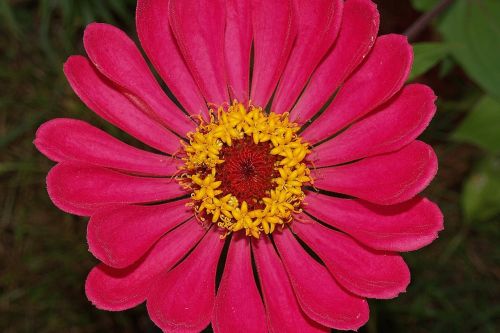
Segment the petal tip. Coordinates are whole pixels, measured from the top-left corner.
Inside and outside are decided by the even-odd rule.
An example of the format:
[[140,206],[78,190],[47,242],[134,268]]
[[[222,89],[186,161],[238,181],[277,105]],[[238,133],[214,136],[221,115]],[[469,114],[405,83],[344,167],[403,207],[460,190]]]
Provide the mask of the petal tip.
[[75,164],[68,162],[63,162],[57,164],[53,167],[49,171],[46,177],[46,186],[49,197],[55,206],[61,210],[67,213],[76,215],[81,216],[90,216],[94,210],[88,207],[83,207],[83,206],[74,204],[65,200],[64,200],[61,189],[65,187],[58,184],[64,177],[61,177],[64,170],[68,165]]

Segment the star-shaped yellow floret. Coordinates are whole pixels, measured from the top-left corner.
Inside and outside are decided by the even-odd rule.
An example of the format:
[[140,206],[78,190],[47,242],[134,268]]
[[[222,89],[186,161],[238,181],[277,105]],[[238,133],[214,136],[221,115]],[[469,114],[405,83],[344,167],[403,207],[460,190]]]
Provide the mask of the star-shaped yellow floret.
[[217,189],[221,185],[221,181],[216,181],[215,177],[216,173],[215,168],[212,168],[211,173],[204,178],[202,178],[198,173],[190,177],[193,183],[200,187],[194,191],[192,197],[193,200],[202,200],[206,198],[213,198],[219,194],[223,192]]

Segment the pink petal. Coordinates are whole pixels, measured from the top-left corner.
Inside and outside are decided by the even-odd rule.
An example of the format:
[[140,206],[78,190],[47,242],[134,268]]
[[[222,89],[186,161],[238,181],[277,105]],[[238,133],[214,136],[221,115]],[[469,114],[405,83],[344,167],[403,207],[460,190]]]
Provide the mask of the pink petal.
[[321,259],[335,278],[343,287],[356,294],[363,297],[387,299],[396,297],[400,293],[405,291],[410,281],[410,273],[404,261],[399,255],[389,252],[374,251],[364,247],[356,242],[346,235],[327,228],[312,220],[302,213],[301,219],[304,223],[294,221],[292,229]]
[[369,309],[366,300],[353,295],[341,288],[325,267],[313,259],[299,244],[294,238],[292,234],[288,229],[280,233],[274,233],[273,237],[284,265],[287,271],[297,299],[303,310],[310,318],[319,323],[328,327],[343,330],[356,330],[367,322],[369,315]]
[[278,86],[273,102],[272,108],[273,112],[280,113],[286,112],[290,110],[299,96],[311,74],[335,41],[342,21],[343,0],[321,0],[319,1],[296,1],[298,21],[298,31],[297,38],[284,72]]
[[377,35],[379,24],[379,15],[375,4],[369,0],[349,0],[344,3],[343,17],[338,37],[331,51],[321,63],[312,75],[306,88],[293,110],[291,117],[293,121],[303,124],[322,108],[333,95],[339,86],[363,60],[370,50],[374,42]]
[[70,162],[62,162],[51,169],[47,177],[48,193],[54,204],[62,210],[76,215],[89,216],[101,207],[111,204],[122,203],[139,203],[156,202],[175,198],[187,194],[174,179],[166,178],[150,178],[127,175],[105,168]]
[[258,290],[255,281],[251,262],[250,241],[247,237],[234,234],[230,245],[221,282],[216,297],[214,311],[212,317],[212,325],[215,333],[230,333],[237,332],[254,333],[267,332],[266,317],[264,307]]
[[179,48],[183,55],[186,63],[207,102],[219,105],[229,102],[225,70],[224,47],[225,10],[225,1],[221,0],[170,0],[169,7],[169,20]]
[[357,200],[343,199],[309,192],[304,202],[307,204],[306,211],[323,222],[328,224],[347,233],[364,244],[374,249],[393,251],[410,251],[418,249],[429,244],[438,237],[438,232],[443,229],[443,216],[437,205],[425,198],[418,197],[397,205],[385,206],[375,205]]
[[93,268],[86,279],[85,290],[88,299],[99,309],[114,311],[122,311],[133,307],[143,302],[146,298],[156,277],[162,272],[170,270],[186,253],[190,251],[206,232],[193,218],[165,235],[154,246],[142,259],[133,265],[123,269],[117,269],[101,264]]
[[87,227],[87,240],[90,252],[105,264],[117,268],[123,268],[132,264],[142,257],[151,246],[167,232],[193,216],[193,209],[185,206],[191,199],[185,199],[164,204],[143,206],[135,205],[115,205],[98,210],[91,218]]
[[148,65],[132,40],[122,31],[111,25],[99,23],[91,23],[84,31],[84,44],[87,54],[98,70],[114,83],[126,91],[127,95],[132,102],[163,125],[182,136],[195,129],[195,123],[174,104],[165,94],[149,69]]
[[166,176],[176,174],[182,161],[168,156],[151,153],[130,146],[116,139],[105,132],[83,121],[72,119],[59,118],[51,120],[41,125],[37,131],[34,143],[38,149],[55,162],[70,161],[86,163],[140,174]]
[[209,324],[215,301],[215,278],[217,265],[224,242],[220,237],[218,232],[212,230],[206,235],[189,256],[171,271],[159,277],[147,299],[147,308],[152,321],[165,332],[200,332]]
[[253,104],[257,106],[266,107],[274,91],[284,69],[290,54],[296,36],[297,30],[294,14],[294,5],[292,0],[251,0],[252,22],[254,37],[254,62],[252,79],[251,100]]
[[425,188],[435,176],[437,171],[437,158],[432,148],[421,141],[415,141],[398,151],[367,158],[350,164],[313,170],[312,174],[315,186],[321,189],[345,194],[379,204],[388,205],[403,202],[413,197]]
[[334,134],[339,130],[365,115],[388,100],[401,89],[410,71],[413,58],[412,49],[405,36],[392,34],[379,37],[365,63],[349,78],[338,92],[333,101],[327,108],[302,134],[305,141],[314,144]]
[[168,6],[169,0],[137,0],[136,20],[137,32],[142,46],[155,68],[170,90],[187,112],[193,115],[202,114],[206,115],[208,111],[206,104],[181,54],[171,30],[168,18]]
[[227,0],[226,5],[227,12],[225,38],[225,53],[226,67],[228,76],[229,88],[232,97],[237,99],[242,102],[247,102],[249,98],[249,80],[250,56],[252,40],[252,34],[250,0]]
[[173,154],[180,149],[179,138],[145,114],[125,97],[121,91],[114,87],[101,76],[85,57],[79,56],[71,56],[64,65],[64,72],[71,86],[75,92],[88,107],[101,117],[148,145],[166,153]]
[[326,328],[308,318],[302,311],[296,299],[285,269],[272,244],[267,237],[263,237],[252,244],[254,245],[253,251],[260,281],[261,288],[268,319],[269,331],[274,333],[285,332],[283,333],[296,332],[329,332],[329,329]]
[[314,161],[315,166],[319,167],[339,164],[370,156],[398,150],[417,138],[428,125],[436,110],[435,102],[436,97],[429,87],[419,84],[412,84],[403,88],[397,96],[379,110],[364,118],[333,138],[315,148],[309,158]]

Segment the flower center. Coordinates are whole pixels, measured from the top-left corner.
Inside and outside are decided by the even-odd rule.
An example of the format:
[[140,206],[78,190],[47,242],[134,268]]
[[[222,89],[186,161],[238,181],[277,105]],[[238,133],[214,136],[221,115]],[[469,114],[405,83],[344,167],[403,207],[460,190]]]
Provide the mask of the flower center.
[[288,114],[279,115],[272,112],[267,115],[261,108],[250,105],[246,107],[236,101],[232,105],[210,110],[210,122],[201,121],[196,131],[188,133],[189,144],[184,143],[184,172],[179,179],[181,184],[192,191],[192,199],[191,203],[199,220],[204,221],[210,220],[228,233],[245,230],[246,235],[258,238],[262,230],[267,234],[274,232],[277,224],[283,226],[292,221],[292,213],[300,211],[304,195],[302,188],[304,184],[312,182],[309,170],[303,161],[309,152],[309,146],[296,134],[300,128],[297,124],[289,122]]
[[275,186],[273,180],[278,174],[274,167],[278,156],[270,154],[272,147],[268,142],[255,144],[251,138],[247,136],[237,141],[231,146],[224,146],[220,152],[220,156],[224,163],[218,164],[216,168],[216,179],[222,182],[220,188],[222,195],[232,194],[241,202],[245,201],[251,210],[263,208],[260,199],[264,198]]

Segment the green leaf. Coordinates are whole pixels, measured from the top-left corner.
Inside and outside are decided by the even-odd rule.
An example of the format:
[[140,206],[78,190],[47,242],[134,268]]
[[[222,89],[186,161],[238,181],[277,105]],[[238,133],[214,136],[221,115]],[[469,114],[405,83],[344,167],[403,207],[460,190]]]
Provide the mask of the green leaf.
[[411,0],[411,1],[413,8],[419,11],[423,11],[422,12],[430,10],[435,7],[439,0]]
[[449,44],[454,46],[451,50],[453,55],[470,77],[483,89],[491,95],[500,100],[500,70],[498,70],[498,62],[500,58],[500,1],[496,0],[458,0],[455,4],[444,18],[439,27],[444,39]]
[[467,222],[478,222],[485,221],[493,217],[500,212],[500,158],[489,157],[482,161],[470,177],[466,180],[462,195],[462,205],[465,217]]
[[498,124],[500,124],[500,103],[496,100],[489,96],[483,96],[457,129],[452,135],[453,140],[468,142],[476,145],[492,153],[500,153],[500,130]]
[[423,43],[414,43],[413,46],[414,56],[414,60],[412,70],[408,80],[412,80],[422,74],[423,74],[433,67],[439,62],[445,58],[449,51],[449,48],[447,44],[436,42],[427,42]]
[[446,57],[442,60],[439,71],[439,76],[440,78],[444,78],[446,76],[452,71],[456,64],[456,62],[450,57]]

